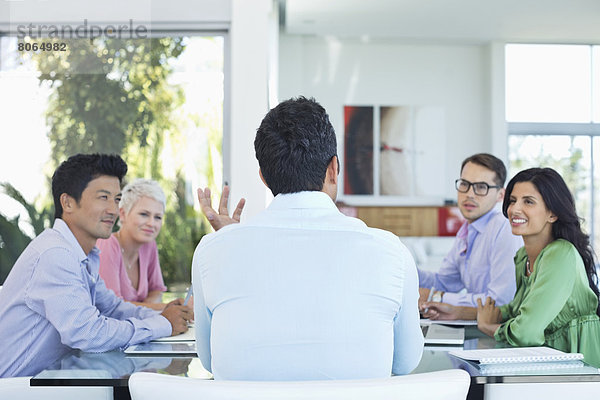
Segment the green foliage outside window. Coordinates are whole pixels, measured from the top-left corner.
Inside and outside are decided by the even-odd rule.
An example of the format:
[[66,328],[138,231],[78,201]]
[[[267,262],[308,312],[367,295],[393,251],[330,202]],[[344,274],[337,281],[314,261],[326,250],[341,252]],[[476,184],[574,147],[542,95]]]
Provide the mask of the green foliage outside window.
[[[186,116],[177,111],[185,101],[185,94],[180,86],[168,82],[173,71],[170,62],[182,54],[186,47],[184,37],[165,37],[160,38],[123,40],[117,39],[69,40],[67,52],[27,53],[24,61],[33,63],[39,72],[40,83],[49,83],[52,88],[46,116],[51,152],[48,170],[53,170],[69,156],[78,153],[113,153],[122,155],[129,167],[126,180],[142,177],[155,179],[160,183],[167,196],[164,224],[157,240],[162,271],[166,284],[190,281],[190,268],[194,247],[210,227],[189,203],[193,189],[186,186],[178,151],[188,146],[182,132],[188,124],[205,125],[208,143],[207,160],[197,160],[209,167],[205,168],[210,188],[217,193],[217,172],[213,166],[222,163],[221,156],[222,119],[208,115]],[[18,228],[18,217],[10,220],[0,214],[0,283],[4,279],[17,257],[31,239]],[[38,207],[28,204],[12,186],[4,184],[3,191],[26,207],[36,235],[51,224],[53,216],[50,189],[44,199],[38,199]]]

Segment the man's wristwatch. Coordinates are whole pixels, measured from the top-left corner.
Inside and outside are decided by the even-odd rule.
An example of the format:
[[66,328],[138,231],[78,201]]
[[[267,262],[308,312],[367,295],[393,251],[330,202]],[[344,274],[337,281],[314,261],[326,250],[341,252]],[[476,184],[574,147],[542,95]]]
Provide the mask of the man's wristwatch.
[[443,292],[441,291],[435,291],[432,297],[432,301],[435,302],[442,302]]

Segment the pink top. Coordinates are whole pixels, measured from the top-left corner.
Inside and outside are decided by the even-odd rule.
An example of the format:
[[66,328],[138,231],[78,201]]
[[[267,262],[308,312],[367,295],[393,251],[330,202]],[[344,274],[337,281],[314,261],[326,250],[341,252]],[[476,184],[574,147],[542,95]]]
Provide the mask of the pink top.
[[142,245],[139,250],[139,265],[140,265],[138,289],[134,288],[127,274],[122,255],[121,248],[117,239],[113,234],[107,239],[98,239],[96,246],[100,249],[100,267],[99,272],[101,277],[105,282],[107,288],[113,290],[117,296],[127,301],[132,301],[143,302],[147,297],[149,291],[158,290],[163,292],[167,289],[164,284],[159,263],[157,247],[155,241]]

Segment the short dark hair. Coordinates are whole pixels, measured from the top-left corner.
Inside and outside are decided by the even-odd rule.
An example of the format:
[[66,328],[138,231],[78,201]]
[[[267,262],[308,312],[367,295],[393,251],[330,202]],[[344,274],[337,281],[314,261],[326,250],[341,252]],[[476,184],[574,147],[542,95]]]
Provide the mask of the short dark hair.
[[335,131],[324,108],[312,98],[308,99],[302,96],[284,101],[268,112],[258,128],[254,143],[256,156],[264,179],[274,196],[280,193],[293,193],[303,191],[318,191],[322,190],[325,179],[327,167],[333,157],[337,155],[337,148]]
[[82,193],[90,181],[102,175],[118,177],[120,184],[127,171],[127,165],[123,159],[118,155],[96,154],[76,154],[60,164],[52,176],[52,192],[55,209],[55,218],[62,218],[63,210],[60,201],[60,196],[65,193],[74,198],[78,204],[79,203]]
[[494,180],[497,185],[503,187],[506,180],[507,173],[506,168],[503,162],[498,158],[493,155],[486,153],[478,153],[467,158],[462,162],[461,169],[461,174],[465,165],[469,162],[482,166],[494,172],[495,172],[496,177]]
[[[515,184],[521,182],[531,182],[540,194],[546,206],[558,219],[552,225],[552,239],[565,239],[574,245],[583,260],[589,285],[593,292],[599,297],[600,293],[597,285],[598,279],[595,267],[594,253],[589,240],[589,236],[582,231],[579,218],[576,212],[575,201],[567,185],[559,173],[551,168],[531,168],[518,172],[509,182],[506,189],[502,207],[503,214],[508,218],[508,208],[510,204],[510,197]],[[597,305],[596,313],[600,316],[600,305]]]

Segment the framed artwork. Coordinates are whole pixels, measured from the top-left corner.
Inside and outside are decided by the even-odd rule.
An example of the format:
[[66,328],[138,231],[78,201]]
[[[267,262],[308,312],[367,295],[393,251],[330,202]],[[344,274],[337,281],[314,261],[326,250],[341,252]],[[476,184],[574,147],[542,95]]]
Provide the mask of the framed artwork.
[[373,113],[374,107],[370,106],[365,107],[361,106],[344,106],[344,161],[344,194],[359,195],[370,195],[374,194],[374,140]]
[[444,189],[446,140],[444,111],[442,107],[428,106],[395,106],[379,105],[360,106],[348,105],[344,107],[343,187],[341,200],[348,204],[365,205],[443,205]]

